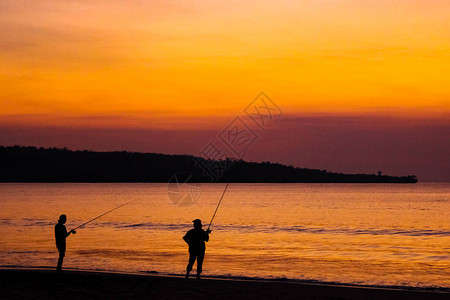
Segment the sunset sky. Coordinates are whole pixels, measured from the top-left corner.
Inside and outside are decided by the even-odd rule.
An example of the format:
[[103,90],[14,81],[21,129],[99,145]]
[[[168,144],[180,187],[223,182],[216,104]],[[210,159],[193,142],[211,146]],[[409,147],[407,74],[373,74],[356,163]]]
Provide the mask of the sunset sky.
[[32,1],[0,0],[0,145],[26,145],[67,147],[71,149],[122,150],[176,154],[196,154],[235,117],[243,114],[243,109],[263,90],[283,111],[283,116],[270,124],[267,131],[247,153],[246,160],[279,162],[301,167],[326,169],[331,171],[375,173],[379,170],[392,175],[416,174],[423,181],[450,181],[450,2],[446,0],[326,0],[190,1],[98,0]]

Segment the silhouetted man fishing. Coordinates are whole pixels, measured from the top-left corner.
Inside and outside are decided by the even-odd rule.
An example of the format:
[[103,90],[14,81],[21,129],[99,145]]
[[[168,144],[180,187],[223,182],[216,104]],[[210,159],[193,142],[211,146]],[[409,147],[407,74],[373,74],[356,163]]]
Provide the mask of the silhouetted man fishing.
[[76,230],[72,230],[68,233],[67,230],[64,224],[65,224],[67,219],[66,215],[62,214],[59,218],[58,222],[55,226],[55,234],[56,246],[59,252],[59,256],[58,263],[56,270],[59,272],[62,272],[62,268],[63,260],[65,255],[66,247],[66,239],[72,232],[72,234],[76,234]]
[[196,219],[193,221],[194,229],[189,230],[183,238],[189,246],[189,262],[187,268],[186,278],[188,278],[196,259],[197,261],[197,279],[200,279],[200,275],[202,272],[202,266],[204,258],[206,248],[205,243],[209,241],[209,234],[212,232],[208,229],[206,231],[202,229],[202,224],[200,219]]

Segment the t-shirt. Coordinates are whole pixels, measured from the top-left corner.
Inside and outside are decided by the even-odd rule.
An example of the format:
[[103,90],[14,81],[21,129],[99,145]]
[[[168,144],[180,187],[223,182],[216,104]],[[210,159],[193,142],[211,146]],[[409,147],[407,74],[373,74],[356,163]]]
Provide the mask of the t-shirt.
[[194,229],[189,230],[186,234],[184,238],[188,243],[189,245],[189,251],[204,251],[206,247],[205,246],[205,242],[209,241],[209,235],[202,229],[198,228],[194,228]]
[[56,245],[59,246],[65,246],[66,242],[66,238],[68,235],[65,225],[61,224],[62,223],[57,223],[55,226],[55,235]]

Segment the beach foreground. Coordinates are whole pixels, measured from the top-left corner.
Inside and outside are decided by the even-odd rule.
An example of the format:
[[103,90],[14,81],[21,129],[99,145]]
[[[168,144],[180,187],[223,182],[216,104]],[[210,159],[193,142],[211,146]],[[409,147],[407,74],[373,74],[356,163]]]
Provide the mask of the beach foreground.
[[450,299],[450,293],[435,291],[377,288],[337,285],[267,281],[204,279],[200,280],[192,279],[187,280],[181,277],[172,276],[142,275],[85,271],[70,271],[60,274],[52,270],[30,269],[0,269],[0,299],[83,299],[96,298],[115,299],[138,298],[173,299]]

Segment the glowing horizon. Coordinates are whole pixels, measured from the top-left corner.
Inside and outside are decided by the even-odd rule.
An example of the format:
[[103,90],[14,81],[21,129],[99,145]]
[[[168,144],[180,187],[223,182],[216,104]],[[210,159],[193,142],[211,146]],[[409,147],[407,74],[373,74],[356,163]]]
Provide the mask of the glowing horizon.
[[450,42],[448,38],[450,5],[444,1],[401,1],[394,5],[387,1],[330,1],[289,2],[259,1],[224,3],[217,2],[165,3],[132,1],[124,4],[117,1],[90,4],[71,1],[60,3],[46,0],[34,5],[34,10],[24,10],[27,1],[2,1],[2,25],[0,59],[2,63],[1,116],[25,116],[29,114],[42,114],[46,116],[66,116],[125,115],[139,118],[141,112],[168,113],[167,119],[182,116],[232,116],[263,89],[281,106],[293,113],[329,112],[333,114],[345,112],[365,112],[372,110],[408,111],[415,115],[450,112],[450,81],[446,75],[450,67]]
[[[349,172],[369,172],[377,167],[392,173],[425,175],[430,180],[450,180],[450,175],[446,166],[450,125],[450,21],[450,2],[442,0],[380,1],[362,0],[244,1],[126,1],[31,1],[4,0],[0,2],[0,86],[0,145],[68,146],[76,149],[115,150],[195,154],[206,140],[242,112],[243,108],[263,90],[283,109],[286,120],[276,124],[271,142],[256,150],[248,159],[277,161],[289,164]],[[339,156],[327,150],[340,148]],[[313,123],[304,123],[310,117]]]

